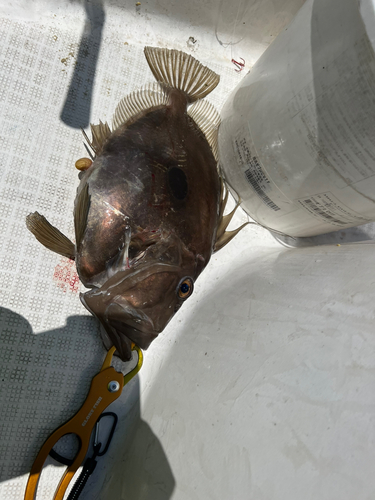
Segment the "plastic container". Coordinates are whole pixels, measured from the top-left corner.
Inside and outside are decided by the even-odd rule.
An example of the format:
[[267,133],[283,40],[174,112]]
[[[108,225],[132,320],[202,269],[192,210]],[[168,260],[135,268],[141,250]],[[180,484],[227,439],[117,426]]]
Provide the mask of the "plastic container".
[[[223,170],[229,183],[242,199],[242,206],[254,220],[272,229],[297,237],[316,235],[363,224],[375,220],[375,58],[373,47],[374,16],[372,1],[359,3],[352,0],[308,0],[293,21],[263,54],[223,106],[219,140],[219,148]],[[361,11],[371,31],[369,36],[362,18]]]

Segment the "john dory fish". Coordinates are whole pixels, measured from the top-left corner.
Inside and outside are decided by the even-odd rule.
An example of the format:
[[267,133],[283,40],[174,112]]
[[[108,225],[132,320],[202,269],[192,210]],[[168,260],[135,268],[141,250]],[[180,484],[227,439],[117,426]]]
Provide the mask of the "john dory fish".
[[223,247],[241,228],[231,232],[225,232],[233,214],[223,215],[227,199],[217,168],[217,130],[221,119],[212,105],[202,99],[219,84],[219,76],[187,54],[174,50],[145,47],[145,56],[157,82],[131,94],[121,100],[115,112],[112,132],[107,124],[91,125],[92,141],[86,138],[95,155],[92,162],[89,158],[77,160],[76,167],[82,170],[74,208],[75,245],[36,211],[27,217],[27,227],[44,246],[57,253],[75,260],[78,273],[83,284],[91,290],[81,295],[82,304],[102,323],[104,344],[108,347],[115,345],[121,358],[125,361],[131,357],[131,341],[145,349],[163,329],[185,300],[192,294],[195,281],[207,264],[213,252]]

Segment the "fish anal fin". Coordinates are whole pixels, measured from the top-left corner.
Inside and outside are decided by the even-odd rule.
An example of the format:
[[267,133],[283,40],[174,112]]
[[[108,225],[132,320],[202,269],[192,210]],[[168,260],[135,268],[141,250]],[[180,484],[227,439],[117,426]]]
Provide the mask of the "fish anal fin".
[[107,122],[104,123],[100,121],[98,125],[90,124],[91,131],[92,135],[92,139],[90,140],[85,131],[82,128],[82,132],[88,144],[92,149],[97,156],[101,151],[107,139],[112,133],[109,126]]
[[37,212],[29,214],[26,218],[26,225],[29,230],[41,244],[50,250],[56,253],[74,260],[75,258],[75,244],[55,227],[49,223],[45,217]]
[[124,124],[135,119],[147,110],[150,110],[168,104],[168,91],[162,87],[159,83],[155,82],[148,85],[141,89],[135,91],[123,98],[117,105],[113,119],[113,130],[115,130]]
[[218,129],[221,122],[220,115],[212,104],[204,100],[200,100],[191,105],[188,110],[188,114],[198,126],[205,136],[211,148],[215,158],[218,162]]
[[90,205],[90,198],[88,185],[87,182],[78,195],[75,203],[74,220],[76,241],[77,251],[81,244],[83,238],[87,223],[87,219]]
[[169,87],[177,89],[187,94],[191,103],[208,95],[218,84],[221,78],[217,74],[202,64],[190,55],[174,49],[173,50],[146,46],[144,50],[145,56],[151,70],[157,81]]

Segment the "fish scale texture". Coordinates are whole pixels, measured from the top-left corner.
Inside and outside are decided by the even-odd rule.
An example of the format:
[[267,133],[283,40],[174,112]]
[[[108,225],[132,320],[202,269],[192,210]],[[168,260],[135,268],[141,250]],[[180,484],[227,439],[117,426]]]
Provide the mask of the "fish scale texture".
[[[26,229],[25,217],[36,209],[70,238],[74,239],[73,204],[79,180],[74,164],[79,157],[86,156],[80,127],[87,128],[90,122],[111,121],[116,106],[122,97],[154,79],[143,55],[143,44],[127,44],[126,38],[107,32],[105,37],[94,31],[81,37],[85,20],[79,8],[71,26],[68,19],[44,24],[0,17],[0,230],[1,238],[0,257],[1,289],[0,324],[0,494],[2,500],[22,500],[28,472],[40,447],[51,432],[74,415],[85,399],[93,376],[98,372],[105,354],[100,338],[97,323],[80,303],[79,292],[85,290],[78,280],[74,263],[43,248]],[[240,79],[233,70],[202,60],[221,75],[220,85],[208,99],[219,109],[227,94]],[[44,471],[37,499],[51,499],[63,469],[50,459],[53,465]],[[139,399],[139,381],[134,380],[114,406],[123,420],[129,408]],[[58,450],[64,455],[74,451],[74,444],[67,440]],[[116,361],[118,369],[126,370],[127,365]],[[93,493],[84,493],[81,498],[94,498]],[[127,424],[122,422],[123,434],[127,429]]]

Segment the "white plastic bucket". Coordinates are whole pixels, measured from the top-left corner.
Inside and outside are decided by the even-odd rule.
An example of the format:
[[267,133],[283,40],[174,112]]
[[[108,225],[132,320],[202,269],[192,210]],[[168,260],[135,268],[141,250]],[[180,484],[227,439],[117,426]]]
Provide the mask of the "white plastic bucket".
[[219,148],[222,166],[229,183],[242,199],[242,206],[253,219],[266,226],[292,236],[311,236],[359,225],[375,219],[375,57],[372,44],[375,37],[368,36],[361,12],[366,16],[370,30],[374,20],[372,2],[362,2],[360,10],[358,2],[351,0],[308,0],[293,21],[264,53],[228,99],[223,109],[219,140]]

